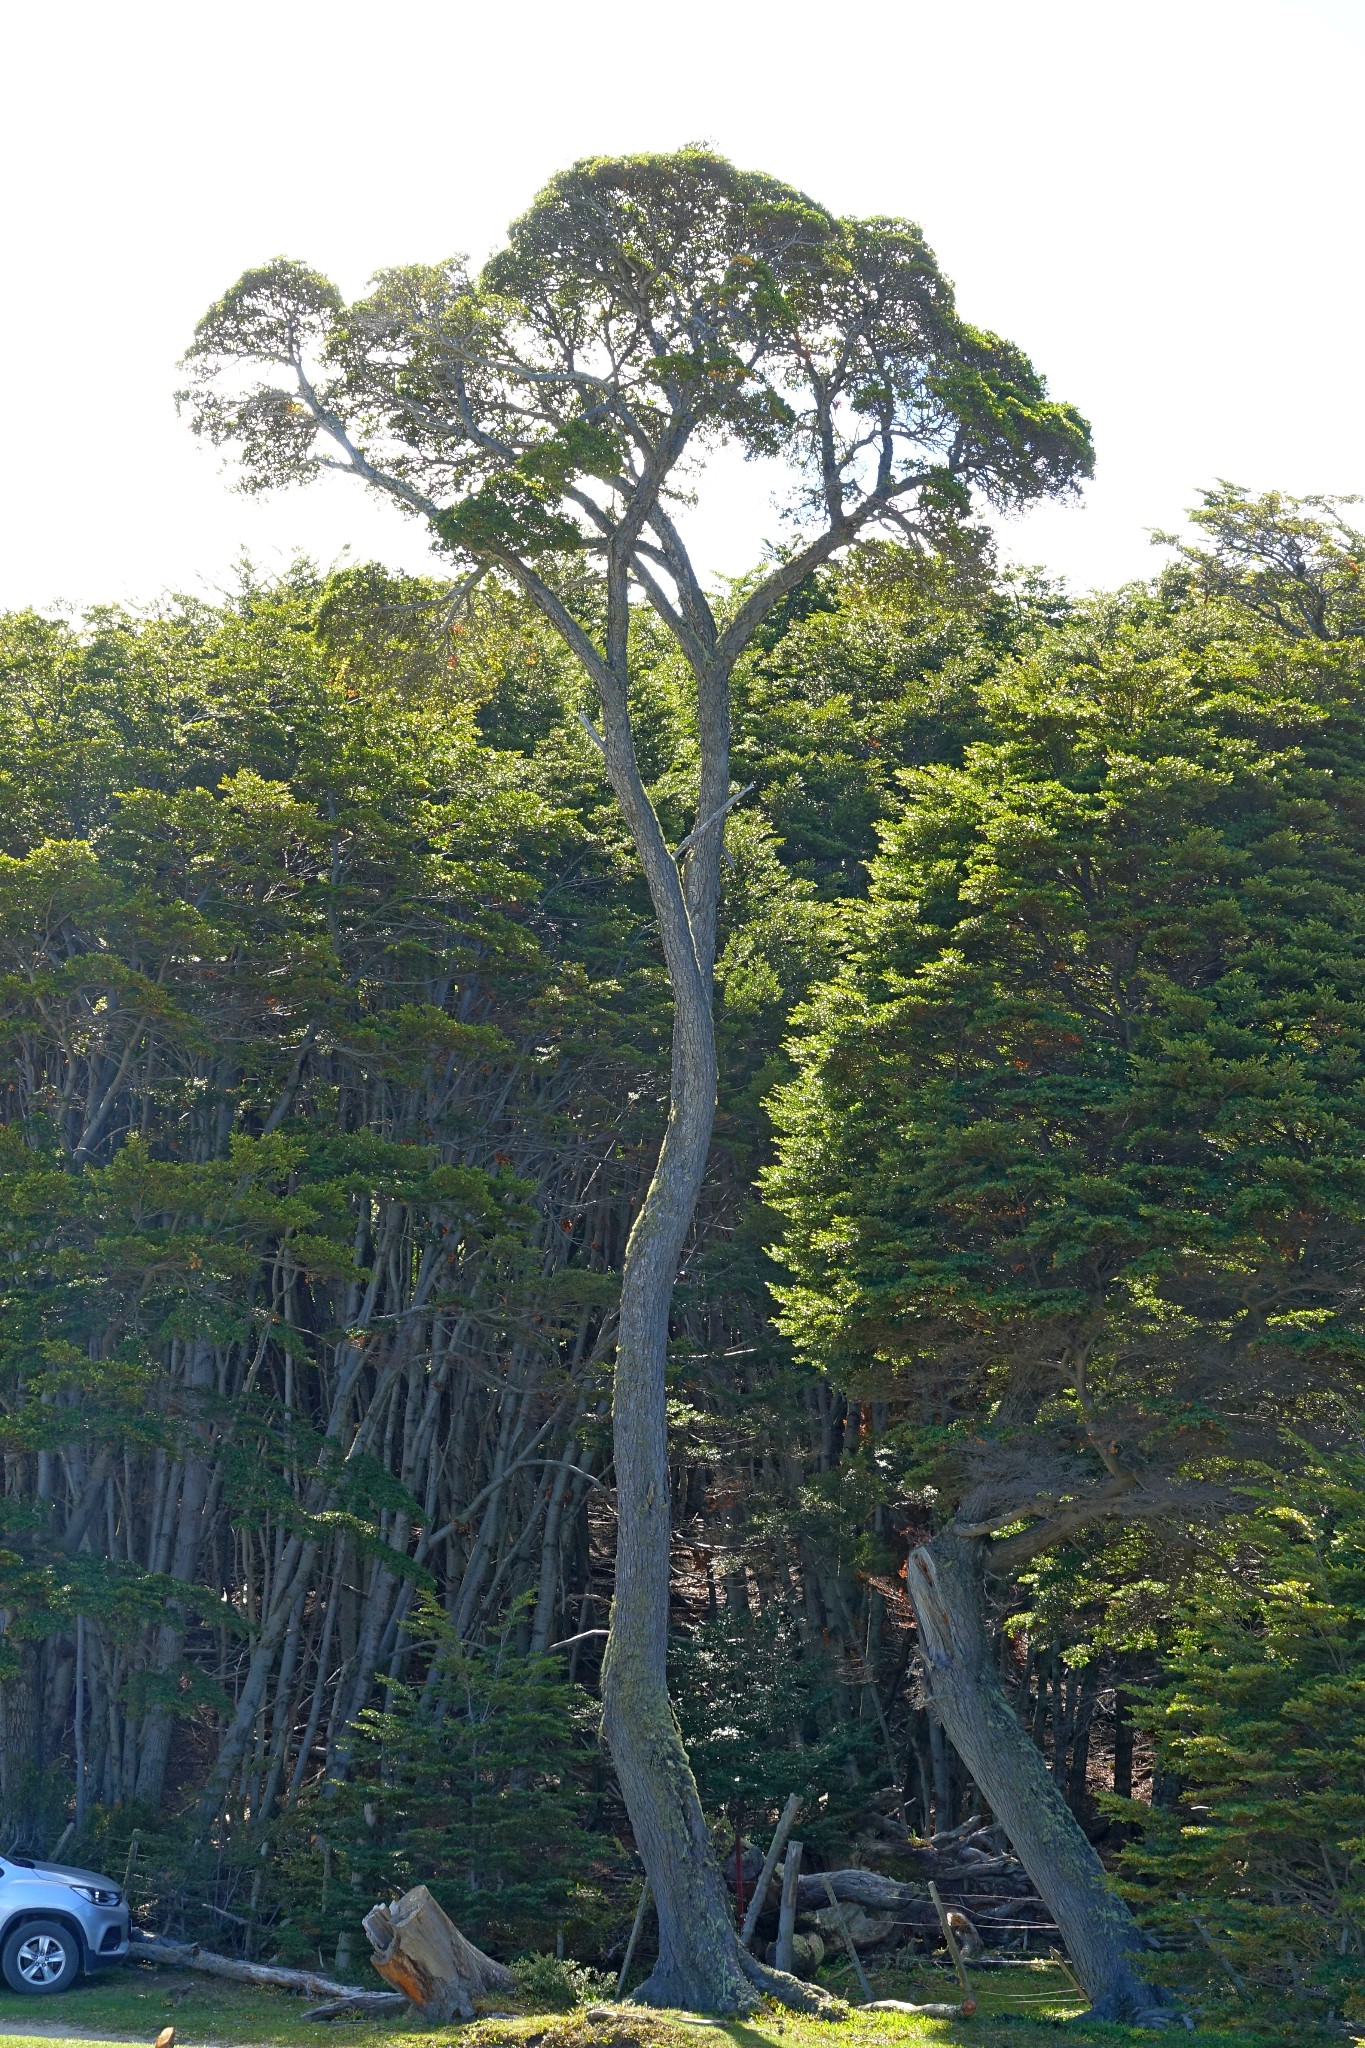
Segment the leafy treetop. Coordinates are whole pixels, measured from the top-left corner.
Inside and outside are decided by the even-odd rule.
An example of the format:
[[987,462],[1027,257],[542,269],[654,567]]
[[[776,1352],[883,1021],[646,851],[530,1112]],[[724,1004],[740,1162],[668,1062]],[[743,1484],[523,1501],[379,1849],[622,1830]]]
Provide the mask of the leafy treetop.
[[[305,264],[281,259],[245,274],[202,320],[186,358],[195,428],[240,451],[245,488],[265,488],[336,467],[359,475],[433,523],[448,548],[467,564],[526,563],[584,549],[622,560],[699,659],[714,650],[716,630],[665,499],[666,480],[685,460],[730,440],[750,455],[783,455],[801,477],[792,513],[825,533],[816,561],[866,528],[944,524],[976,489],[1000,504],[1072,487],[1092,466],[1087,428],[1073,408],[1049,399],[1042,379],[1017,348],[964,322],[920,229],[902,220],[840,220],[796,190],[698,147],[671,154],[583,160],[549,183],[479,276],[457,260],[387,270],[354,306]],[[731,629],[735,652],[761,616],[750,600]],[[788,588],[814,563],[799,548]]]

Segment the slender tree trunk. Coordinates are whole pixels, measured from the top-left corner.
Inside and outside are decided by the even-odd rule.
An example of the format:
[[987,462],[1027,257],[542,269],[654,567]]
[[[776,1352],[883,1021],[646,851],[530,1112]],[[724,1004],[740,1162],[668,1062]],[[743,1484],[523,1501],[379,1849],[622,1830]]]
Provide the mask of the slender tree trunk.
[[[167,1568],[170,1576],[188,1585],[192,1582],[204,1532],[205,1512],[213,1470],[206,1423],[197,1414],[198,1437],[192,1437],[185,1453],[174,1548]],[[153,1704],[142,1723],[136,1797],[154,1807],[162,1797],[173,1729],[172,1713],[166,1704]],[[209,1393],[215,1380],[212,1348],[199,1336],[193,1340],[185,1377],[185,1389],[193,1402]],[[153,1668],[159,1676],[170,1673],[181,1655],[184,1633],[175,1623],[162,1623],[157,1632]]]
[[197,1811],[201,1826],[215,1819],[254,1731],[261,1701],[288,1622],[296,1592],[307,1585],[318,1548],[317,1542],[291,1536],[280,1574],[284,1586],[278,1587],[272,1613],[264,1615],[237,1706],[213,1768],[200,1795]]
[[1099,1858],[1065,1803],[1039,1751],[1019,1723],[1000,1684],[983,1620],[983,1542],[954,1535],[950,1528],[912,1553],[906,1575],[934,1704],[949,1735],[1057,1922],[1079,1979],[1100,2019],[1123,2020],[1159,2004],[1159,1996],[1141,1978],[1136,1961],[1143,1939],[1126,1905],[1112,1893]]
[[634,1996],[648,2004],[727,2012],[750,2009],[761,1989],[809,2010],[824,2002],[824,1995],[758,1963],[739,1942],[667,1687],[671,1514],[666,1405],[669,1319],[673,1289],[704,1177],[716,1109],[717,1069],[713,1016],[713,973],[723,808],[729,793],[728,666],[698,677],[700,767],[697,835],[681,871],[667,847],[635,761],[628,706],[626,586],[619,562],[613,576],[608,633],[610,667],[598,671],[608,773],[639,856],[656,913],[674,1001],[668,1120],[655,1172],[629,1237],[623,1268],[613,1392],[613,1438],[618,1518],[615,1590],[602,1678],[603,1726],[657,1910],[659,1945],[657,1965]]
[[613,1409],[619,1531],[611,1631],[602,1674],[605,1732],[658,1911],[658,1964],[635,1996],[645,2003],[695,2009],[737,2010],[753,2002],[695,1785],[667,1692],[666,1665],[669,1607],[670,1510],[666,1418],[666,1368],[669,1308],[674,1282],[704,1172],[714,1111],[716,1072],[711,1018],[700,1005],[675,1010],[672,1098],[666,1135],[651,1185],[630,1237],[623,1275]]
[[1092,1811],[1088,1786],[1089,1758],[1100,1673],[1099,1659],[1094,1658],[1087,1666],[1082,1674],[1076,1709],[1065,1794],[1069,1808],[1080,1817],[1083,1811]]
[[1133,1795],[1134,1726],[1131,1715],[1130,1697],[1123,1688],[1124,1666],[1121,1661],[1118,1669],[1114,1709],[1113,1732],[1113,1761],[1112,1790],[1115,1795],[1127,1799]]

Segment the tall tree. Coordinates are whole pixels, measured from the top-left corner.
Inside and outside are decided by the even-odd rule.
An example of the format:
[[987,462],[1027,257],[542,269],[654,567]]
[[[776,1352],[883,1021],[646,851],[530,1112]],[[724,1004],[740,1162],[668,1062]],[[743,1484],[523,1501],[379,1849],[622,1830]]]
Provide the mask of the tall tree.
[[905,1402],[906,1477],[924,1535],[908,1574],[934,1697],[946,1727],[1050,1904],[1096,2008],[1122,2017],[1147,1996],[1130,1954],[1136,1933],[1001,1688],[983,1593],[1084,1533],[1218,1515],[1259,1457],[1284,1454],[1285,1427],[1308,1428],[1332,1386],[1358,1388],[1365,1247],[1362,789],[1359,652],[1266,632],[1238,607],[1184,603],[1179,572],[1170,592],[1103,602],[1001,676],[986,694],[995,729],[956,766],[914,772],[855,922],[848,968],[808,1009],[803,1071],[778,1107],[784,1133],[772,1190],[788,1218],[788,1326],[807,1352]]
[[[553,180],[477,277],[456,261],[385,272],[368,298],[348,307],[328,280],[292,261],[248,272],[202,320],[187,356],[195,428],[239,451],[247,487],[264,488],[340,469],[422,518],[460,567],[460,590],[498,568],[543,611],[596,688],[605,768],[648,884],[674,1004],[670,1104],[656,1169],[630,1237],[621,1278],[613,1409],[620,1537],[604,1683],[604,1726],[659,1912],[659,1960],[642,1996],[666,2004],[737,2010],[776,1982],[738,1947],[666,1687],[670,1517],[666,1431],[666,1373],[671,1295],[706,1166],[718,1086],[712,996],[723,822],[731,804],[730,679],[736,660],[781,601],[842,548],[880,528],[924,547],[961,520],[975,493],[1003,505],[1072,487],[1091,465],[1087,427],[1008,342],[968,326],[917,227],[897,220],[840,220],[792,188],[696,148],[670,155],[584,161]],[[723,442],[785,463],[794,481],[792,542],[731,608],[712,604],[676,516],[705,456]],[[632,720],[634,613],[644,602],[674,639],[696,686],[696,823],[670,848],[640,772]]]

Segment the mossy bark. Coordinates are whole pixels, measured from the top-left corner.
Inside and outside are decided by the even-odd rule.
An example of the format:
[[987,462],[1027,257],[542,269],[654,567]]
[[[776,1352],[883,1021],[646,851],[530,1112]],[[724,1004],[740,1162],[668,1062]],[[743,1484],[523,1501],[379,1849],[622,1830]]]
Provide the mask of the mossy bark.
[[613,1442],[618,1530],[614,1599],[602,1676],[603,1727],[657,1909],[658,1963],[636,1995],[644,2003],[718,2012],[744,2012],[765,1992],[808,2011],[829,2007],[828,1995],[757,1963],[739,1941],[666,1685],[671,1528],[667,1431],[667,1362],[671,1298],[704,1177],[715,1116],[717,1077],[712,995],[722,811],[729,793],[728,669],[719,666],[699,681],[700,778],[699,818],[710,821],[678,872],[642,786],[631,740],[624,677],[600,679],[608,772],[638,851],[658,918],[674,1001],[668,1121],[654,1174],[629,1238],[623,1269],[613,1393]]
[[646,1200],[632,1230],[624,1268],[614,1387],[613,1424],[619,1538],[611,1628],[603,1672],[604,1726],[639,1851],[650,1878],[658,1917],[659,1962],[638,1995],[646,2003],[709,2010],[740,2011],[753,2002],[695,1784],[667,1692],[666,1669],[671,1535],[666,1415],[666,1369],[669,1310],[674,1281],[704,1170],[715,1100],[715,1052],[706,1006],[684,1001],[675,1010],[672,1099],[664,1143]]
[[1043,1757],[1015,1715],[999,1681],[984,1622],[983,1573],[985,1544],[947,1530],[911,1554],[906,1575],[932,1700],[945,1729],[1002,1826],[1060,1930],[1074,1968],[1098,2018],[1124,2020],[1160,2004],[1159,1994],[1143,1981],[1137,1962],[1144,1940],[1126,1905],[1113,1892],[1098,1856],[1060,1794]]

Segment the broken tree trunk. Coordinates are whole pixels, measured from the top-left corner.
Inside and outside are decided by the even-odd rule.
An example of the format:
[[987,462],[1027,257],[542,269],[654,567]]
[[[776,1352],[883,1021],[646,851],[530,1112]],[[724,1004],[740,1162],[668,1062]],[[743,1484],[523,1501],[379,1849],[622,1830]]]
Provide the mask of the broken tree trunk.
[[793,1947],[797,1908],[800,1867],[803,1853],[803,1843],[792,1840],[788,1842],[783,1872],[779,1922],[775,1961],[778,1970],[788,1974],[792,1973],[794,1964]]
[[773,1874],[781,1858],[784,1846],[801,1808],[801,1797],[793,1792],[787,1800],[759,1875],[743,1923],[740,1938],[743,1947],[750,1947]]
[[374,1969],[419,2008],[425,2018],[436,2024],[474,2017],[474,1996],[492,1990],[509,1990],[513,1984],[510,1972],[467,1940],[449,1919],[425,1885],[418,1885],[388,1906],[376,1904],[361,1923],[374,1951],[371,1959]]
[[921,1655],[934,1706],[950,1738],[1052,1914],[1097,2019],[1129,2020],[1159,2005],[1160,1996],[1141,1975],[1142,1936],[1127,1906],[1110,1888],[1098,1856],[1064,1802],[1038,1749],[1020,1724],[1001,1687],[984,1620],[983,1542],[946,1529],[910,1555],[906,1582],[916,1617]]

